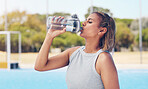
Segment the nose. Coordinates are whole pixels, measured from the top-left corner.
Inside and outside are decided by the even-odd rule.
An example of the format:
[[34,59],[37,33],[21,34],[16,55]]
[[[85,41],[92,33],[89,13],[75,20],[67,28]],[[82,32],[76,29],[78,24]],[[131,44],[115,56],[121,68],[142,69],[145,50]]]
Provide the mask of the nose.
[[82,26],[85,26],[86,25],[86,21],[85,20],[82,24]]

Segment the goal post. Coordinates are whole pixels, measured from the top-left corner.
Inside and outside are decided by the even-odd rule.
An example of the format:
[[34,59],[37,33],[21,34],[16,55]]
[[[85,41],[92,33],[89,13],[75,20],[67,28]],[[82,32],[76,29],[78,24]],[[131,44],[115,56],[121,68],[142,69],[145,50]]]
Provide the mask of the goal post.
[[6,54],[7,52],[6,56],[7,55],[6,57],[7,61],[6,65],[7,63],[7,69],[10,70],[11,68],[11,62],[10,64],[11,58],[11,34],[18,34],[19,35],[18,38],[18,50],[19,56],[18,57],[18,61],[20,61],[21,53],[21,33],[18,31],[0,31],[0,36],[2,34],[6,35],[6,42],[7,46],[6,49],[7,47]]

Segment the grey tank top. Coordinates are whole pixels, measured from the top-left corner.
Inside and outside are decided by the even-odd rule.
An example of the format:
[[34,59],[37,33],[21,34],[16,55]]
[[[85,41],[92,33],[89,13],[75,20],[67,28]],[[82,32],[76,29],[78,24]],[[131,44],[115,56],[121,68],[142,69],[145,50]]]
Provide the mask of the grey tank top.
[[99,54],[103,52],[101,48],[98,52],[94,53],[86,53],[83,51],[85,48],[85,46],[83,46],[79,48],[75,51],[74,51],[70,57],[68,68],[67,67],[66,81],[68,89],[104,89],[103,83],[102,82],[101,77],[97,72],[95,66],[95,64]]

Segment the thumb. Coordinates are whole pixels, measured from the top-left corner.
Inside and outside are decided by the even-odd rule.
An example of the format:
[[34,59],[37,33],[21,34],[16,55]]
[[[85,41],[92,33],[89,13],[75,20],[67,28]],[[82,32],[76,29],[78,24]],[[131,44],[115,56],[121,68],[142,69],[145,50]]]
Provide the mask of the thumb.
[[64,28],[61,32],[61,33],[65,33],[66,32],[66,28]]

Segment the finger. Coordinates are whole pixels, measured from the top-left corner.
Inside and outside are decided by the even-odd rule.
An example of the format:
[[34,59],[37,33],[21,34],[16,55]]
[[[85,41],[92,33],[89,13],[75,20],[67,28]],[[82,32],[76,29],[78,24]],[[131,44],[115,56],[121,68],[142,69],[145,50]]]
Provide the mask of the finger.
[[54,21],[56,17],[55,15],[52,19],[51,23],[54,23]]
[[58,22],[61,23],[63,21],[64,17],[61,17]]
[[61,17],[60,15],[56,20],[55,23],[59,23],[58,22]]

